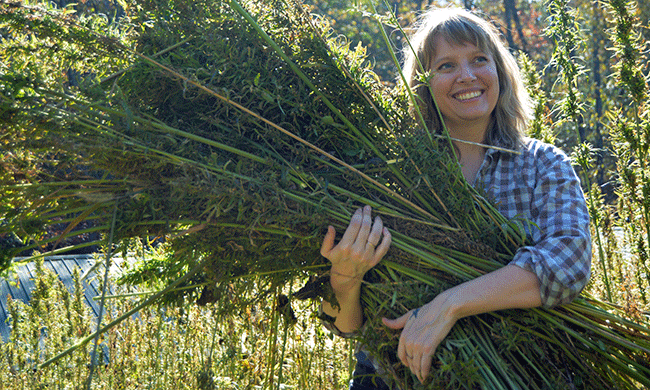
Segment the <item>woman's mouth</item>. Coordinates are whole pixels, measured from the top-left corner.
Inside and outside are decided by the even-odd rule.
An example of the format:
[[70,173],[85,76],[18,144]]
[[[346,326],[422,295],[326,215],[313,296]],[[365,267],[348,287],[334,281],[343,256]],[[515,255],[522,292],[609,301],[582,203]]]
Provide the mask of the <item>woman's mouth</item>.
[[471,92],[461,93],[457,95],[453,96],[458,100],[463,101],[478,97],[479,96],[482,94],[482,91],[473,91]]

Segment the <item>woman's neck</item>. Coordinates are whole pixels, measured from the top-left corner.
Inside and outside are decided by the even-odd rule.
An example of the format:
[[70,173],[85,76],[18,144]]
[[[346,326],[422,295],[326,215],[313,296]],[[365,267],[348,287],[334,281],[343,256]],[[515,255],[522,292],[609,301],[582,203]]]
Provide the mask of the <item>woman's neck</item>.
[[451,137],[461,140],[476,143],[484,143],[490,123],[489,121],[485,123],[476,123],[476,122],[464,124],[447,124],[447,129]]
[[486,151],[485,147],[478,145],[484,143],[487,130],[487,126],[479,128],[464,127],[458,128],[448,128],[451,137],[458,140],[452,141],[457,152],[463,175],[470,184],[474,183],[477,174],[482,164]]
[[462,172],[466,180],[471,184],[473,184],[476,178],[478,172],[483,162],[486,150],[486,148],[481,146],[454,141],[455,150],[457,151]]

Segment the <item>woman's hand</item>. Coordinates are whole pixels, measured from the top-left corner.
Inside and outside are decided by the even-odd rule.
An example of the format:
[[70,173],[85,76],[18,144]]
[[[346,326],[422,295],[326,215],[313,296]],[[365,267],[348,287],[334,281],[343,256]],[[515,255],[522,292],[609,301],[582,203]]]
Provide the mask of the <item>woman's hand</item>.
[[397,354],[402,363],[423,383],[430,371],[432,363],[432,357],[438,346],[451,330],[457,319],[447,299],[442,293],[432,301],[421,307],[410,311],[398,318],[393,320],[385,318],[381,319],[385,325],[393,329],[402,329]]
[[366,206],[362,209],[358,209],[352,217],[349,225],[338,244],[334,245],[336,233],[334,227],[329,226],[321,247],[321,254],[332,262],[330,278],[332,286],[335,292],[348,286],[360,283],[365,273],[377,264],[387,252],[391,243],[391,236],[388,229],[384,227],[380,217],[376,217],[373,224],[371,214],[372,210],[370,206]]
[[360,299],[360,295],[362,280],[366,272],[376,265],[387,252],[391,242],[391,236],[379,217],[372,221],[370,207],[366,206],[362,209],[358,209],[352,217],[349,225],[339,243],[334,245],[336,230],[330,225],[321,246],[321,254],[332,262],[330,273],[330,283],[336,296],[338,306],[334,307],[327,301],[322,302],[323,313],[335,318],[334,326],[344,333],[355,332],[363,323],[363,314]]

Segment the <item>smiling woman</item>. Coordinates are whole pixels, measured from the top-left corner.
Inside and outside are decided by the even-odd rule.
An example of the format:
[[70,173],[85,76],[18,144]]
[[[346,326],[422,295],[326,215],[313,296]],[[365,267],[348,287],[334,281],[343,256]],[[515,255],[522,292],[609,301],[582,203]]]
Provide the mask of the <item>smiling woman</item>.
[[431,91],[439,108],[444,121],[451,136],[463,140],[482,143],[492,118],[491,114],[496,106],[499,93],[499,80],[492,54],[484,52],[470,42],[463,45],[450,44],[445,38],[439,36],[435,40],[435,52],[431,70],[433,74],[429,83]]
[[[383,318],[383,324],[390,329],[401,331],[396,356],[423,384],[431,371],[433,354],[460,318],[506,309],[523,309],[543,306],[548,308],[571,302],[586,285],[590,275],[591,247],[588,213],[580,183],[567,156],[555,147],[524,137],[528,114],[528,98],[515,60],[500,40],[495,28],[484,20],[464,10],[452,9],[432,9],[424,15],[412,40],[413,53],[407,52],[404,68],[409,84],[419,98],[419,110],[429,131],[438,134],[449,133],[465,178],[497,204],[500,212],[508,219],[520,217],[532,222],[526,232],[530,245],[519,248],[509,263],[501,268],[443,291],[421,307],[413,307],[397,319]],[[336,320],[328,326],[336,332],[355,332],[364,324],[363,310],[359,297],[364,274],[376,265],[389,250],[391,235],[378,216],[373,222],[370,206],[356,212],[340,241],[335,244],[335,230],[330,226],[321,253],[331,261],[330,281],[340,307],[335,307],[324,301],[323,312]],[[380,368],[362,346],[351,390],[388,389],[388,384],[372,376]]]

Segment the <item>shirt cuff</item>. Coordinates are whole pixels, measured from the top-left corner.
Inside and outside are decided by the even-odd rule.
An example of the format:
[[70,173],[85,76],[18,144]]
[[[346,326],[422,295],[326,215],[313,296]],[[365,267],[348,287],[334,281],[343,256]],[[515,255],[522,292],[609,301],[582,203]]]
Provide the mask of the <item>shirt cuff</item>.
[[563,274],[555,274],[550,266],[545,265],[543,261],[536,261],[534,253],[525,247],[519,249],[513,259],[509,264],[515,265],[533,273],[537,276],[540,283],[540,295],[543,307],[549,309],[564,304],[570,303],[573,299],[577,297],[586,283],[586,281],[574,279],[579,275],[568,275],[564,269],[558,270]]

